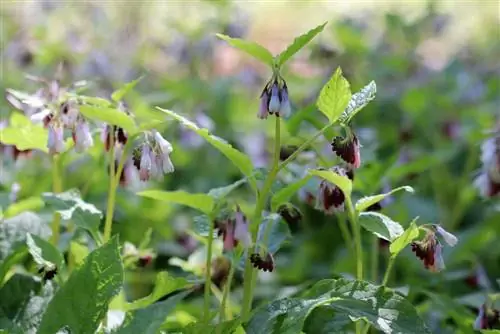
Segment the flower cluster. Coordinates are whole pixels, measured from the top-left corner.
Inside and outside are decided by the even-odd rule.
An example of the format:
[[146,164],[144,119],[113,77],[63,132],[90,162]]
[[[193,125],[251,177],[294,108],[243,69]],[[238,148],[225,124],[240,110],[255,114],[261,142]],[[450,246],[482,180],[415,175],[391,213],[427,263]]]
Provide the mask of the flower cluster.
[[476,179],[474,183],[483,197],[491,197],[500,194],[500,127],[499,125],[496,135],[493,136],[484,141],[481,147],[481,155],[482,169],[480,174]]
[[170,159],[170,155],[173,151],[172,145],[165,139],[161,135],[158,131],[154,130],[151,132],[147,132],[144,134],[145,140],[134,150],[133,157],[133,163],[139,172],[140,181],[148,181],[151,177],[158,178],[164,174],[172,173],[174,171],[174,167]]
[[250,254],[250,261],[254,267],[260,270],[271,272],[275,269],[274,259],[271,253],[267,252],[264,257],[257,253]]
[[[337,186],[333,184],[326,180],[322,180],[319,186],[318,193],[316,197],[316,209],[323,211],[325,214],[330,215],[335,213],[344,211],[345,196],[341,189]],[[337,174],[341,176],[350,177],[348,172],[345,168],[338,166],[333,166],[330,170]]]
[[266,119],[270,115],[274,114],[278,117],[288,117],[291,111],[291,107],[290,102],[288,95],[288,91],[286,83],[284,79],[279,76],[279,74],[275,74],[271,80],[267,83],[261,94],[260,99],[260,106],[258,114],[258,118],[262,119]]
[[233,250],[240,242],[244,248],[248,248],[252,243],[251,235],[249,231],[247,219],[238,206],[237,205],[235,214],[230,214],[226,217],[221,220],[216,220],[215,225],[218,231],[218,235],[222,236],[223,242],[223,246],[224,250],[229,251]]
[[338,156],[344,161],[345,161],[350,168],[359,168],[361,163],[360,152],[360,145],[358,139],[356,135],[350,127],[346,127],[347,134],[345,138],[341,136],[334,137],[331,144],[333,152]]
[[478,315],[474,323],[473,327],[475,330],[490,329],[494,329],[500,327],[500,311],[492,308],[487,307],[484,303],[479,309]]
[[416,256],[422,260],[426,269],[430,270],[432,272],[438,272],[446,268],[444,262],[442,255],[442,245],[438,238],[438,234],[449,246],[453,247],[457,244],[458,240],[455,236],[447,231],[439,225],[432,225],[431,229],[425,228],[426,234],[424,238],[420,241],[416,241],[411,244],[412,251],[415,252]]

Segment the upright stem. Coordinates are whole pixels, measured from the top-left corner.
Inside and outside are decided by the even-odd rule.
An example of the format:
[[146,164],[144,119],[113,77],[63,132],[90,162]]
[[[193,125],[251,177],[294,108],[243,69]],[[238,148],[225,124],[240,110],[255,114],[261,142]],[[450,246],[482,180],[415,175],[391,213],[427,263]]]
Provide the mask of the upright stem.
[[[257,240],[258,232],[261,221],[261,216],[274,180],[280,169],[279,161],[280,145],[280,118],[276,116],[275,127],[275,141],[273,159],[271,170],[267,176],[262,189],[258,192],[258,196],[252,222],[252,239],[256,241]],[[253,267],[248,256],[247,256],[245,264],[244,277],[244,289],[242,311],[242,315],[243,321],[247,321],[250,314],[253,298],[253,292],[255,276]],[[253,251],[257,251],[257,245],[255,245]]]
[[388,265],[386,269],[382,283],[383,286],[386,286],[389,279],[390,275],[391,272],[395,261],[395,257],[391,256],[389,259]]
[[[53,184],[53,192],[58,193],[62,192],[62,176],[61,159],[60,155],[54,155],[53,158],[52,170]],[[51,240],[53,245],[57,246],[59,240],[60,232],[61,217],[59,213],[55,212],[53,217],[52,226],[51,224],[52,233]]]
[[379,249],[380,251],[379,244],[379,240],[377,236],[373,235],[372,238],[372,245],[371,256],[372,254],[371,267],[372,281],[377,284],[378,279],[378,275],[379,255]]
[[205,323],[208,323],[210,319],[210,289],[212,281],[211,278],[212,251],[214,228],[213,216],[211,214],[209,217],[209,230],[207,250],[207,254],[205,268],[205,275],[204,298],[204,319]]
[[[232,259],[230,269],[228,276],[228,277],[224,286],[223,294],[220,311],[220,318],[223,322],[226,318],[231,321],[231,317],[230,312],[227,312],[227,306],[226,306],[228,298],[230,297],[230,293],[231,285],[237,263],[240,258],[242,254],[243,253],[239,251],[236,255],[232,257]],[[229,314],[228,318],[225,314]]]
[[111,126],[111,132],[113,133],[109,134],[110,138],[109,161],[109,184],[107,205],[106,216],[104,230],[104,240],[105,244],[110,238],[115,202],[116,190],[115,167],[115,149],[114,134],[115,130],[114,126]]

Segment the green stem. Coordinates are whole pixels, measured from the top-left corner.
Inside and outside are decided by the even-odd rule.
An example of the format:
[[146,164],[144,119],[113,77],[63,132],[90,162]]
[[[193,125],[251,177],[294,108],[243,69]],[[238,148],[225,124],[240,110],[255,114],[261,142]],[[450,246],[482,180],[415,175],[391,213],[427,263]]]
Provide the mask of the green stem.
[[371,250],[372,259],[371,263],[372,269],[371,267],[372,281],[377,284],[378,279],[378,275],[379,255],[379,250],[380,252],[379,244],[379,240],[377,236],[373,235],[372,238],[372,252]]
[[339,215],[338,218],[338,222],[340,230],[347,248],[349,252],[353,253],[353,246],[352,237],[348,227],[346,221],[345,215]]
[[[280,133],[280,127],[281,121],[279,117],[276,117],[275,126],[275,139],[273,163],[270,171],[267,176],[261,191],[258,192],[258,196],[252,222],[252,240],[257,240],[258,230],[261,223],[262,213],[274,180],[280,169],[286,165],[279,165],[280,141],[281,134]],[[242,315],[243,321],[247,321],[251,311],[253,297],[253,289],[255,282],[255,276],[254,269],[250,261],[250,257],[248,255],[245,262],[244,279],[244,287],[242,311]],[[257,245],[255,245],[253,251],[257,251]],[[292,154],[289,158],[293,156]]]
[[229,298],[230,294],[231,285],[233,278],[235,270],[235,268],[242,254],[242,252],[238,252],[237,256],[233,256],[231,263],[230,271],[229,272],[228,277],[224,286],[223,294],[220,311],[220,317],[221,321],[225,321],[226,317],[230,320],[231,320],[231,316],[229,311],[228,311],[226,306],[228,298]]
[[207,254],[205,268],[205,275],[204,298],[204,320],[207,325],[210,320],[210,288],[212,283],[211,276],[212,253],[212,249],[214,229],[213,215],[211,214],[209,217],[209,230],[207,250]]
[[[58,193],[62,192],[63,185],[62,184],[62,176],[61,159],[61,155],[54,155],[53,158],[52,173],[53,171],[53,192]],[[52,232],[51,241],[53,245],[57,246],[59,240],[60,232],[61,217],[59,213],[55,212],[53,218],[51,226]]]
[[110,135],[109,163],[109,184],[107,205],[106,216],[104,230],[104,240],[105,244],[110,238],[115,203],[116,191],[115,166],[115,154],[114,131],[114,126],[111,126],[112,132]]

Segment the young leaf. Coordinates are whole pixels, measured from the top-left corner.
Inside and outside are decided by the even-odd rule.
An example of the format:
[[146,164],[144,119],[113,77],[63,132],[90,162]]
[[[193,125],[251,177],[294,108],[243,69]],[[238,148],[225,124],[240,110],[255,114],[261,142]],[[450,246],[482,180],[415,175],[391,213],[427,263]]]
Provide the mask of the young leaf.
[[10,119],[9,126],[0,130],[0,143],[7,145],[14,145],[17,149],[22,150],[36,149],[47,153],[48,151],[47,145],[48,137],[48,130],[41,125],[34,124],[25,116],[19,113],[13,113]]
[[318,26],[304,34],[294,39],[294,41],[288,46],[286,50],[281,53],[277,56],[277,66],[281,66],[296,53],[301,49],[308,43],[318,34],[323,30],[327,22],[326,22]]
[[106,314],[109,303],[113,297],[119,293],[123,283],[123,269],[119,249],[118,240],[115,236],[111,241],[89,254],[84,263],[79,269],[73,271],[67,282],[60,288],[48,306],[37,333],[42,334],[52,334],[58,332],[61,328],[66,327],[73,333],[94,333],[97,329],[101,320]]
[[94,120],[103,122],[108,124],[115,125],[124,129],[129,135],[133,135],[137,132],[137,128],[134,119],[126,113],[115,108],[107,107],[100,107],[88,105],[80,105],[79,111],[86,117]]
[[341,189],[345,196],[350,196],[352,191],[352,181],[348,177],[342,176],[332,171],[315,170],[311,169],[307,171],[309,174],[318,176],[326,180],[335,185]]
[[339,66],[336,71],[322,89],[316,103],[319,110],[326,115],[329,120],[330,124],[334,123],[344,111],[348,105],[349,101],[351,98],[351,94],[349,82],[342,76],[342,71]]
[[348,104],[345,110],[339,118],[339,122],[343,124],[348,124],[353,117],[371,101],[375,98],[376,94],[376,84],[373,80],[369,84],[364,87],[358,92],[352,95]]
[[46,204],[52,207],[61,214],[62,219],[67,220],[71,220],[79,227],[88,230],[95,239],[98,238],[98,230],[101,219],[103,215],[101,211],[97,209],[94,205],[84,202],[80,197],[79,191],[76,189],[72,189],[62,193],[44,193],[42,196]]
[[236,189],[243,184],[247,182],[247,180],[245,179],[241,179],[227,186],[216,188],[211,189],[208,193],[208,195],[214,198],[214,200],[220,200],[224,198],[229,195],[232,191]]
[[243,51],[264,63],[272,67],[273,66],[274,58],[272,54],[265,48],[257,43],[236,38],[232,38],[228,36],[221,34],[216,34],[217,37],[225,41],[232,46]]
[[388,217],[380,213],[376,212],[363,212],[359,214],[359,221],[362,227],[369,231],[373,233],[378,237],[386,240],[390,242],[394,240],[400,236],[404,231],[402,226]]
[[117,90],[112,93],[111,98],[113,101],[118,102],[122,100],[124,96],[140,82],[144,77],[145,76],[142,76],[130,82],[125,84],[124,86]]
[[392,257],[396,257],[403,249],[415,239],[419,237],[419,229],[415,221],[419,218],[417,216],[410,224],[410,226],[405,230],[403,234],[393,241],[390,246],[390,252]]
[[185,291],[168,298],[164,301],[156,303],[144,308],[136,310],[127,314],[125,322],[121,327],[111,333],[118,334],[135,334],[139,333],[144,334],[154,334],[158,333],[161,326],[170,312],[175,308],[176,304],[186,297],[191,291]]
[[303,187],[305,186],[312,176],[309,175],[297,181],[292,183],[281,189],[272,196],[271,203],[272,211],[275,212],[280,205],[286,202],[297,192]]
[[196,124],[185,118],[169,110],[157,107],[157,109],[169,115],[191,130],[195,132],[226,156],[248,179],[253,189],[256,189],[256,183],[253,171],[253,166],[250,158],[233,147],[228,143],[222,139],[209,133],[207,129],[199,128]]
[[150,295],[140,299],[134,301],[126,305],[126,310],[134,310],[147,307],[155,302],[161,298],[169,294],[174,291],[185,288],[190,286],[190,285],[185,278],[178,277],[174,277],[170,276],[167,272],[159,272],[156,277],[154,288]]
[[206,194],[200,193],[194,194],[188,193],[184,191],[173,191],[151,190],[141,191],[137,195],[153,199],[175,203],[185,205],[198,210],[207,214],[211,213],[214,205],[214,201],[212,197]]
[[1,261],[0,262],[0,288],[3,284],[3,281],[6,275],[9,271],[14,265],[22,262],[28,254],[28,250],[26,246],[22,245],[13,250],[8,256]]
[[41,266],[45,266],[49,264],[54,264],[59,270],[64,264],[64,259],[62,255],[57,248],[47,241],[35,235],[31,235],[30,233],[27,233],[26,238],[26,243],[28,247],[28,250],[31,255],[36,263]]
[[361,212],[365,210],[372,205],[379,202],[388,196],[392,195],[392,194],[401,190],[405,190],[405,191],[413,193],[414,191],[413,187],[407,186],[403,186],[394,189],[387,193],[370,196],[364,197],[358,200],[355,206],[356,210],[359,212]]

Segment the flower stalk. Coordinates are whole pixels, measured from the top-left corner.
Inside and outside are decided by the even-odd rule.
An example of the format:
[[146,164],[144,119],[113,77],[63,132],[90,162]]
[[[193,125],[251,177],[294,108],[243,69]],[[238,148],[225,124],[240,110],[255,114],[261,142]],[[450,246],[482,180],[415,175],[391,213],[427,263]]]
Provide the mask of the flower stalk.
[[[63,185],[62,184],[63,180],[61,166],[61,155],[53,155],[53,162],[52,166],[53,178],[53,192],[57,194],[58,193],[62,192]],[[57,246],[59,239],[60,235],[61,215],[57,212],[55,212],[53,218],[51,226],[52,232],[51,241],[53,245]]]

